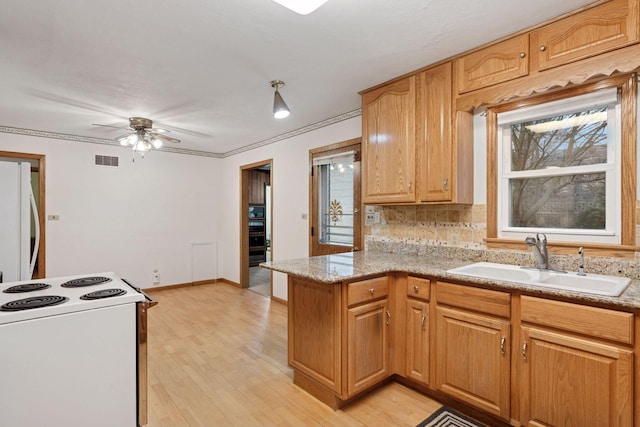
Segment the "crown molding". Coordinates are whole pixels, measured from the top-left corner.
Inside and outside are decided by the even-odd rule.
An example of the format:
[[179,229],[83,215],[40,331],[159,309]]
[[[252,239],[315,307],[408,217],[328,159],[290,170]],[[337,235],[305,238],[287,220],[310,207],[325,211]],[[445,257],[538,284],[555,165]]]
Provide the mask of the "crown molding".
[[[164,146],[159,149],[153,151],[158,151],[189,155],[217,158],[225,158],[271,144],[325,127],[361,115],[361,109],[357,109],[312,124],[271,138],[254,143],[223,153],[218,153],[199,150],[193,150]],[[0,126],[0,132],[28,136],[40,137],[44,138],[105,145],[120,146],[115,140],[111,139],[90,137],[70,134],[37,130],[5,126]]]

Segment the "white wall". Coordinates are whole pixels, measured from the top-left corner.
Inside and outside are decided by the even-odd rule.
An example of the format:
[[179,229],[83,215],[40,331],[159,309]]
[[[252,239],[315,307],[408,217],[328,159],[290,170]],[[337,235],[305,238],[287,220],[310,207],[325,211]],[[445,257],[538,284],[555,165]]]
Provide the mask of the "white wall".
[[[217,241],[220,207],[220,159],[191,156],[161,152],[151,152],[142,159],[137,157],[134,164],[131,160],[131,150],[116,146],[108,146],[0,133],[0,151],[13,151],[46,155],[46,215],[60,215],[59,221],[46,221],[46,274],[50,277],[110,271],[129,279],[136,285],[143,288],[152,287],[153,269],[159,268],[160,285],[191,282],[191,242]],[[120,167],[93,166],[95,154],[119,157]],[[218,262],[212,258],[213,266]]]
[[[239,262],[240,254],[239,222],[240,196],[240,167],[264,160],[273,159],[273,167],[271,175],[273,210],[272,241],[272,256],[274,261],[308,256],[308,219],[301,219],[302,214],[308,214],[309,202],[309,149],[361,137],[361,120],[359,116],[323,128],[223,159],[222,182],[226,183],[222,191],[222,202],[226,208],[221,209],[221,222],[220,227],[224,250],[224,258],[222,276],[234,282],[239,282],[240,270]],[[274,272],[273,281],[273,296],[283,299],[287,299],[286,275]]]

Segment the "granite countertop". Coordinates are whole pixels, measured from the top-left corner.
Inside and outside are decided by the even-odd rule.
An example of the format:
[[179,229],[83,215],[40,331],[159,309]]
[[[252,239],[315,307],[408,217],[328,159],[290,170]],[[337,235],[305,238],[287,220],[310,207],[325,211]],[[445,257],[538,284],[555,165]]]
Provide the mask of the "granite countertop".
[[558,296],[579,301],[601,304],[619,308],[640,309],[640,280],[633,280],[620,297],[612,297],[554,289],[506,281],[497,281],[460,275],[446,272],[450,269],[473,263],[475,261],[427,256],[412,255],[374,251],[361,251],[348,253],[260,263],[262,267],[291,275],[329,284],[335,284],[368,276],[393,272],[400,272],[482,285],[505,290],[516,290],[544,297]]

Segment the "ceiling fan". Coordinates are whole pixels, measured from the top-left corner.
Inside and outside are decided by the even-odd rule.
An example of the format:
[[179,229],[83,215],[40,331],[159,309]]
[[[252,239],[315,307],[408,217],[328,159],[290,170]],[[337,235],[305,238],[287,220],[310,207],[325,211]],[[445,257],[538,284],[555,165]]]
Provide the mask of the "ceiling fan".
[[107,127],[112,127],[120,129],[128,129],[134,131],[115,138],[116,142],[123,146],[128,146],[132,147],[133,151],[141,152],[143,154],[153,148],[158,149],[162,146],[164,142],[176,143],[180,143],[180,140],[164,134],[171,131],[153,127],[153,121],[149,119],[140,117],[129,117],[129,128],[123,128],[107,125],[95,125]]

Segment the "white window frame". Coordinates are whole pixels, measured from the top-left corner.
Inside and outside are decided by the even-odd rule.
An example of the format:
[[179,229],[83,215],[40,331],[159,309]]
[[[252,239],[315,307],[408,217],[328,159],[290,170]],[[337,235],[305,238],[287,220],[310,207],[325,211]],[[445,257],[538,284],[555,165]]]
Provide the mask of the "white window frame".
[[[621,158],[621,105],[616,87],[607,89],[565,99],[509,111],[498,114],[498,138],[497,163],[498,192],[497,196],[498,210],[498,238],[523,239],[530,235],[541,232],[549,235],[549,239],[559,241],[610,244],[621,244]],[[556,169],[551,173],[547,170],[511,171],[511,124],[535,120],[599,107],[608,106],[607,143],[607,163],[592,165],[575,166]],[[591,173],[604,171],[606,183],[606,222],[604,230],[525,227],[509,227],[510,210],[511,206],[509,180],[513,178],[541,177],[553,175],[569,175]]]

